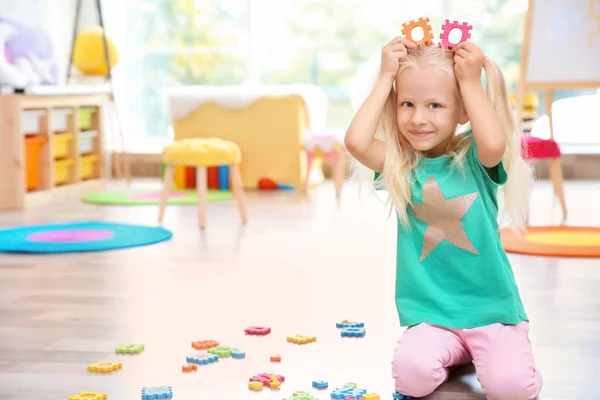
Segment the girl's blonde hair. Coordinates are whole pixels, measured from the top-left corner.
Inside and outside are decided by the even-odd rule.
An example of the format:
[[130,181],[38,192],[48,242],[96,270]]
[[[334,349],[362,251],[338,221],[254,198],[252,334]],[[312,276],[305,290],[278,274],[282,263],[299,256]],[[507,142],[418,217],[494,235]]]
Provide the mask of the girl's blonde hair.
[[[519,228],[526,224],[531,173],[521,154],[521,135],[510,107],[506,84],[501,70],[493,61],[486,57],[483,67],[486,75],[485,90],[490,101],[501,121],[506,138],[507,147],[503,157],[503,162],[509,178],[503,188],[502,205],[503,211],[509,218],[510,225]],[[395,207],[399,219],[404,225],[408,224],[407,207],[412,205],[410,183],[412,177],[411,173],[421,160],[423,155],[414,149],[399,131],[396,115],[396,90],[395,85],[390,92],[379,120],[376,136],[386,143],[386,155],[382,174],[375,182],[375,187],[385,189],[389,195],[387,202],[390,206],[390,211]],[[414,68],[423,65],[444,67],[453,70],[454,62],[454,52],[437,46],[424,46],[408,53],[406,60],[401,63],[399,73],[408,68]],[[474,139],[465,134],[470,128],[457,126],[456,132],[445,153],[452,157],[454,166],[461,167]],[[461,100],[458,83],[456,82],[457,97]]]

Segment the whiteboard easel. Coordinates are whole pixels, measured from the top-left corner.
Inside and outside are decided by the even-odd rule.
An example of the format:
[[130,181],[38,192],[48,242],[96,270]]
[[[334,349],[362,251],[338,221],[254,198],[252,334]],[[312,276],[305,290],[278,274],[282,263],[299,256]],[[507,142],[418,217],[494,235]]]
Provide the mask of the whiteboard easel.
[[[520,57],[520,75],[516,93],[516,110],[518,123],[522,121],[525,91],[540,90],[544,92],[545,111],[549,118],[550,130],[550,137],[553,138],[552,104],[554,100],[553,90],[558,89],[600,88],[600,26],[596,26],[600,21],[600,0],[529,0],[525,21],[524,37]],[[563,214],[563,222],[566,218],[567,210],[564,194],[562,169],[558,158],[552,158],[550,162],[550,175],[556,194],[560,201]]]

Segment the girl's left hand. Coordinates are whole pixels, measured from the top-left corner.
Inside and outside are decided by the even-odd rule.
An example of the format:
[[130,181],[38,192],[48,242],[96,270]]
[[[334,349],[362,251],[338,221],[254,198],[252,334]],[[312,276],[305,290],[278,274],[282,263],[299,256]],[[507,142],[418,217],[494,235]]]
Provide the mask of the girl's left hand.
[[455,76],[459,83],[472,80],[480,82],[483,65],[485,60],[485,56],[481,49],[473,43],[469,42],[462,42],[456,47],[454,56],[455,66]]

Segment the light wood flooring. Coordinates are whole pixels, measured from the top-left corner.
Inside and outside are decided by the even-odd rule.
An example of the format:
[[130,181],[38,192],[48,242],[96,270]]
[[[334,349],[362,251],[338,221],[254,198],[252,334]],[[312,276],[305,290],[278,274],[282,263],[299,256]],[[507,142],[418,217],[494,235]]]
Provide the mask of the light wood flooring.
[[[209,203],[207,232],[198,232],[195,206],[168,206],[164,225],[175,234],[170,241],[146,247],[89,254],[37,255],[0,255],[0,398],[12,400],[58,400],[83,391],[107,391],[110,400],[140,399],[142,386],[172,385],[175,400],[216,399],[283,399],[296,390],[307,390],[321,399],[330,399],[330,389],[351,381],[390,400],[393,387],[390,369],[392,351],[401,333],[393,300],[394,289],[395,225],[379,202],[368,195],[359,198],[355,185],[346,185],[340,203],[335,201],[332,184],[324,183],[304,198],[288,192],[248,194],[249,225],[242,229],[234,202]],[[600,259],[547,258],[510,255],[531,321],[531,342],[545,381],[541,400],[600,400]],[[55,204],[18,213],[0,213],[0,226],[64,221],[95,220],[154,225],[157,217],[158,206],[123,207],[88,205],[75,200],[57,200]],[[568,182],[565,190],[571,213],[569,224],[600,225],[599,182]],[[246,360],[225,359],[186,375],[180,371],[187,355],[192,354],[191,341],[212,339],[245,350]],[[532,225],[560,222],[559,205],[552,201],[550,185],[539,182],[532,198]],[[430,399],[484,399],[473,374],[468,371],[442,386]],[[246,384],[251,376],[264,372],[284,375],[286,379],[279,391],[250,392]],[[334,324],[341,319],[362,320],[368,333],[364,339],[342,339]],[[123,361],[123,369],[109,374],[87,373],[86,365],[100,360]],[[143,343],[147,349],[139,355],[114,355],[115,346],[122,343]],[[250,325],[272,326],[272,334],[265,337],[246,337],[243,330]],[[287,335],[316,335],[317,342],[302,346],[286,342]],[[331,388],[322,393],[311,388],[311,380],[327,380]],[[282,363],[270,363],[270,355],[281,354]],[[137,186],[156,186],[156,182],[136,181]]]

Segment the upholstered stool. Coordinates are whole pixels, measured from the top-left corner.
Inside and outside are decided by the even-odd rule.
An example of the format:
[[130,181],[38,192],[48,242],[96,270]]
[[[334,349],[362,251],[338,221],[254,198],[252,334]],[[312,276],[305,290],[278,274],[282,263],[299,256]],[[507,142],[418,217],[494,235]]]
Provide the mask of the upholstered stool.
[[241,160],[241,152],[239,146],[235,143],[217,138],[193,138],[179,140],[166,147],[163,156],[163,162],[166,167],[164,177],[164,188],[160,199],[159,218],[159,223],[162,223],[170,191],[174,181],[175,165],[196,166],[196,183],[198,195],[198,218],[201,229],[205,229],[206,223],[207,167],[228,165],[232,191],[237,202],[243,225],[247,222],[247,215],[244,191],[239,168]]
[[343,182],[344,182],[346,151],[343,141],[338,135],[332,134],[323,134],[313,133],[304,140],[304,149],[307,159],[307,168],[303,191],[306,192],[308,188],[310,175],[312,164],[315,158],[328,159],[332,161],[334,168],[333,175],[335,186],[336,197],[340,198]]

